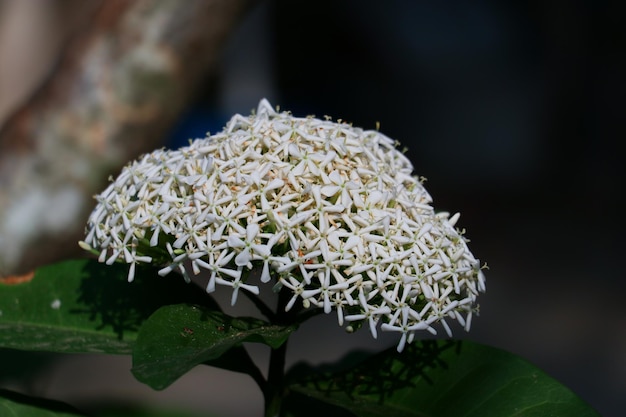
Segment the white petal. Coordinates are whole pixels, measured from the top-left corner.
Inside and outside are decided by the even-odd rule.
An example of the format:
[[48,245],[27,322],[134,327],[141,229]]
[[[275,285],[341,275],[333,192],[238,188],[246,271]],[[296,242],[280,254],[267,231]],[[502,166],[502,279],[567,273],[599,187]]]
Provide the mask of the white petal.
[[244,241],[238,237],[233,235],[229,235],[228,238],[227,243],[228,241],[228,246],[234,248],[238,248],[245,247],[246,245]]
[[335,185],[326,185],[321,187],[321,192],[324,196],[329,197],[330,197],[338,193],[341,189],[339,186]]
[[243,251],[238,254],[235,259],[235,264],[238,266],[246,266],[251,261],[252,257],[252,256],[248,247],[246,247]]

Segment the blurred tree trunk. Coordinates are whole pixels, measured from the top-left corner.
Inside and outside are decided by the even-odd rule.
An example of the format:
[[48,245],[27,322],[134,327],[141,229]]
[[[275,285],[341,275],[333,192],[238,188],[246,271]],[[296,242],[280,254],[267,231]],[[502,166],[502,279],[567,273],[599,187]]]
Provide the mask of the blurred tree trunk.
[[248,0],[102,0],[81,32],[72,38],[49,77],[29,101],[10,117],[0,132],[0,278],[25,273],[40,265],[80,254],[77,243],[82,236],[86,219],[95,204],[92,196],[105,188],[109,176],[118,172],[125,163],[143,153],[163,145],[168,131],[192,99],[199,86],[214,71],[219,49],[249,4]]

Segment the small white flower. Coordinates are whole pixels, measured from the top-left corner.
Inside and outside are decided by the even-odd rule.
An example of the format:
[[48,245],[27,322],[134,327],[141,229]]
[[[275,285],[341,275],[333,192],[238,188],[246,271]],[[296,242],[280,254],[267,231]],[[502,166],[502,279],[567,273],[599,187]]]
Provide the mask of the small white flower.
[[[157,150],[126,166],[115,180],[96,198],[97,204],[88,221],[83,247],[98,254],[100,262],[124,262],[130,265],[128,279],[132,281],[137,263],[159,264],[161,276],[177,270],[190,282],[190,273],[210,272],[206,290],[213,293],[217,286],[232,287],[232,304],[236,302],[240,288],[257,295],[263,283],[293,293],[285,308],[292,309],[299,298],[303,307],[317,307],[328,313],[336,311],[339,326],[347,322],[350,331],[366,323],[375,338],[378,330],[401,332],[398,351],[413,340],[416,330],[436,331],[431,325],[439,322],[448,335],[452,333],[448,321],[456,320],[469,331],[479,292],[485,292],[485,279],[478,260],[473,256],[462,233],[455,226],[460,216],[434,212],[431,198],[406,157],[396,149],[396,143],[379,132],[363,130],[344,123],[310,117],[302,118],[276,112],[266,100],[261,100],[256,114],[247,117],[236,114],[220,133],[193,141],[189,146],[176,150]],[[257,267],[261,274],[243,273]]]

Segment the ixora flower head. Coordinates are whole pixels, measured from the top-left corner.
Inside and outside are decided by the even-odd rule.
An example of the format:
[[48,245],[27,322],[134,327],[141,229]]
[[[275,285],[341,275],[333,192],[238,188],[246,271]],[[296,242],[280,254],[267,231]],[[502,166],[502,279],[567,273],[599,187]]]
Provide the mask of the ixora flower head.
[[[157,150],[126,166],[108,188],[96,197],[97,204],[88,221],[85,240],[80,246],[100,254],[99,260],[108,264],[118,261],[130,264],[128,280],[132,282],[137,262],[161,265],[161,276],[177,270],[190,282],[190,273],[209,272],[208,293],[220,286],[231,287],[233,305],[241,288],[257,295],[262,284],[293,294],[285,309],[290,310],[298,300],[307,308],[322,307],[325,313],[336,312],[340,326],[346,324],[349,331],[365,323],[375,338],[378,329],[400,332],[399,352],[420,329],[435,333],[433,326],[438,321],[451,336],[448,320],[456,320],[468,331],[479,293],[485,291],[485,281],[479,261],[471,254],[464,235],[454,226],[459,217],[433,211],[431,198],[406,157],[396,149],[396,143],[377,131],[366,131],[344,123],[310,117],[302,118],[275,111],[265,99],[260,102],[257,112],[249,117],[235,115],[221,132],[193,142],[179,150]],[[255,268],[260,274],[248,273]]]

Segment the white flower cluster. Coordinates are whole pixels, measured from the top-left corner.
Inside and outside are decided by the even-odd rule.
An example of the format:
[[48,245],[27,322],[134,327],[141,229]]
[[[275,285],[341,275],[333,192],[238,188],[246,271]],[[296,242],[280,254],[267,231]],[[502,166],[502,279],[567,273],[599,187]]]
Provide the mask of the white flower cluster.
[[249,270],[259,268],[261,284],[275,280],[274,286],[294,293],[286,307],[289,311],[299,298],[305,307],[318,306],[328,313],[335,309],[340,326],[348,322],[348,330],[367,323],[374,338],[378,329],[401,332],[398,351],[411,342],[417,329],[435,333],[432,325],[439,321],[450,336],[451,332],[446,319],[458,320],[468,331],[479,293],[486,289],[479,261],[471,253],[462,234],[454,227],[459,215],[435,214],[430,196],[414,173],[412,165],[391,140],[377,131],[365,131],[343,123],[276,112],[266,100],[261,100],[256,114],[246,117],[236,114],[221,133],[197,140],[179,150],[157,150],[126,166],[106,190],[96,197],[98,203],[90,217],[82,247],[100,253],[99,260],[110,264],[118,260],[130,264],[128,279],[132,282],[137,262],[161,264],[161,276],[177,270],[189,281],[189,268],[196,275],[203,269],[209,271],[208,293],[220,285],[233,287],[232,304],[236,302],[239,287],[258,295],[259,287]]

